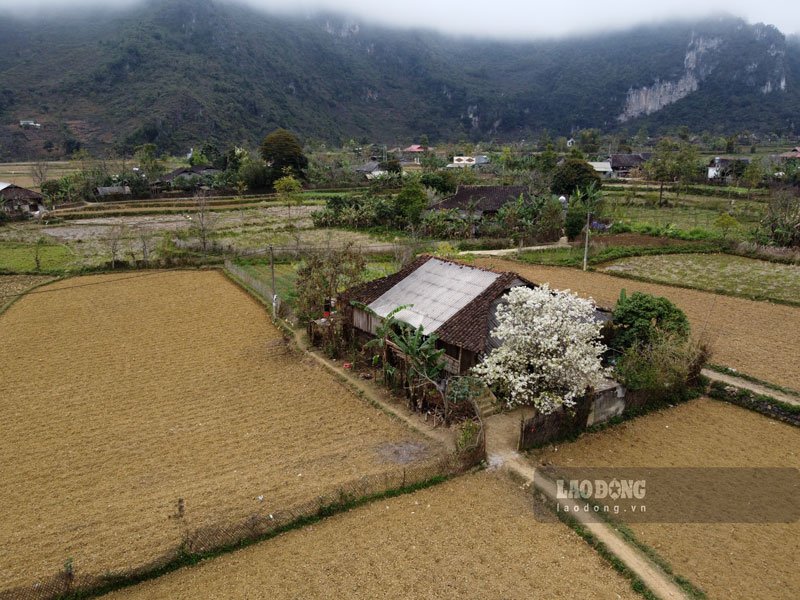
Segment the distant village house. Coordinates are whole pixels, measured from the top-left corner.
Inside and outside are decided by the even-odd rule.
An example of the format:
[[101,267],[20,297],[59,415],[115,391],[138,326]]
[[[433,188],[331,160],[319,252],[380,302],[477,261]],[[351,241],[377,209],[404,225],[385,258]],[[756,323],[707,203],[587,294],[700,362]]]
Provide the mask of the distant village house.
[[530,200],[529,190],[524,186],[497,186],[461,185],[457,189],[455,194],[445,199],[432,207],[433,210],[445,210],[454,209],[463,214],[471,214],[478,217],[493,216],[507,203],[515,200],[521,196]]
[[41,214],[45,210],[43,197],[40,193],[5,182],[0,182],[0,207],[5,214],[13,218],[23,218],[27,216],[35,216]]

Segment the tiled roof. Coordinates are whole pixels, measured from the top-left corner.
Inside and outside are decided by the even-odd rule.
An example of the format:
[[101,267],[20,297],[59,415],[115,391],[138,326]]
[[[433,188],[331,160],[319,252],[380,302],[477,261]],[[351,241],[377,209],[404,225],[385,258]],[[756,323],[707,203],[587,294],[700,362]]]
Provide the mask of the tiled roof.
[[454,195],[435,205],[433,209],[450,209],[467,210],[472,207],[479,212],[496,212],[504,205],[522,195],[529,197],[526,186],[485,186],[469,185],[459,187]]
[[641,153],[637,154],[612,154],[609,159],[612,169],[627,169],[637,167],[646,162],[652,155],[648,153]]

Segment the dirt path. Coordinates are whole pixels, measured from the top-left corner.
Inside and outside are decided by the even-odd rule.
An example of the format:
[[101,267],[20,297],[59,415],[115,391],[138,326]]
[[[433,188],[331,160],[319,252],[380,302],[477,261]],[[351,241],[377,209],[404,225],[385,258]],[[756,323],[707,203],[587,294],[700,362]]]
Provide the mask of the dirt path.
[[557,248],[566,248],[571,247],[565,238],[561,238],[558,242],[554,243],[535,246],[531,246],[519,248],[515,248],[488,250],[481,250],[465,251],[459,252],[459,255],[492,256],[512,256],[519,252],[547,250]]
[[[486,421],[486,438],[488,461],[491,468],[504,468],[516,475],[523,478],[552,501],[556,501],[556,487],[554,482],[535,469],[525,458],[515,450],[521,415],[519,411],[490,416]],[[632,571],[656,595],[664,600],[687,599],[686,595],[669,576],[640,551],[630,545],[608,524],[595,522],[576,509],[572,514],[580,523],[587,530]],[[561,498],[560,503],[566,502]]]
[[[617,534],[612,527],[604,523],[594,522],[577,508],[577,504],[567,501],[576,510],[571,515],[612,553],[628,567],[655,595],[664,600],[689,598],[671,578],[640,551],[630,545]],[[524,477],[538,490],[551,500],[556,500],[556,488],[555,483],[538,472],[521,456],[515,452],[505,457],[505,467],[520,476]],[[559,502],[565,502],[562,498]]]
[[721,373],[708,369],[703,369],[701,374],[714,381],[718,381],[731,386],[751,391],[757,394],[768,396],[791,405],[800,406],[800,397],[782,392],[747,380],[739,377]]

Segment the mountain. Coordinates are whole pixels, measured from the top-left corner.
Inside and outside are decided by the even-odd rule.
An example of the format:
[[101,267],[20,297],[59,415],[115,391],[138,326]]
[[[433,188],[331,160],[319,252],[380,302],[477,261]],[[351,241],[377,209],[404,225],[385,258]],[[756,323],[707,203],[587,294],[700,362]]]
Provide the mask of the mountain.
[[[254,145],[275,127],[286,127],[309,139],[337,142],[351,138],[395,143],[427,135],[430,141],[472,139],[518,139],[549,131],[551,135],[566,135],[580,127],[634,132],[645,125],[651,133],[687,125],[691,130],[724,133],[745,130],[786,135],[796,133],[795,116],[800,108],[800,42],[794,37],[788,39],[774,27],[728,18],[636,28],[625,32],[551,41],[511,42],[457,38],[421,30],[393,30],[334,15],[299,17],[275,16],[230,2],[210,0],[147,0],[131,9],[68,13],[25,19],[4,17],[0,23],[0,160],[61,155],[83,144],[93,150],[124,149],[149,141],[170,152],[182,152],[207,140]],[[42,127],[20,128],[21,119],[37,120]]]

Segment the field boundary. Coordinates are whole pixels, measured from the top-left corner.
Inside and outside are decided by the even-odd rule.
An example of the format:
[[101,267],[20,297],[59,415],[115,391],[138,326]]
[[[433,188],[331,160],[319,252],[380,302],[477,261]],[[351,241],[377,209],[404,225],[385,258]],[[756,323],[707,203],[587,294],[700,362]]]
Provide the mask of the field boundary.
[[[68,558],[62,570],[43,581],[39,581],[28,586],[0,591],[0,600],[74,600],[97,597],[117,589],[131,586],[233,551],[270,539],[288,531],[316,523],[326,518],[378,500],[399,496],[437,485],[471,470],[473,466],[459,461],[451,455],[419,465],[411,465],[390,471],[362,477],[340,486],[333,491],[287,509],[266,514],[253,513],[232,525],[211,524],[191,530],[184,528],[179,542],[163,555],[126,570],[96,574],[84,574]],[[183,514],[177,513],[172,517],[181,530]]]
[[[719,374],[728,376],[775,392],[779,392],[792,397],[796,397],[797,401],[800,402],[800,394],[797,390],[771,383],[733,369],[720,365],[706,364],[704,367],[705,370],[715,372]],[[713,379],[710,373],[704,373],[711,379]]]
[[[52,279],[35,284],[16,295],[12,295],[12,299],[1,305],[0,306],[0,317],[17,302],[32,291],[44,286],[67,279],[69,278],[65,276],[53,276]],[[0,275],[4,275],[2,272]],[[16,272],[14,275],[18,275]],[[44,276],[48,276],[46,273]]]
[[735,405],[796,427],[800,427],[800,405],[783,402],[767,395],[755,393],[751,390],[737,387],[717,380],[712,382],[707,393],[708,396],[716,400],[726,402]]

